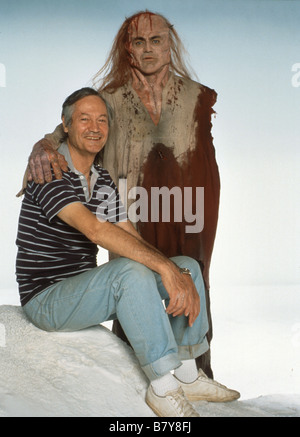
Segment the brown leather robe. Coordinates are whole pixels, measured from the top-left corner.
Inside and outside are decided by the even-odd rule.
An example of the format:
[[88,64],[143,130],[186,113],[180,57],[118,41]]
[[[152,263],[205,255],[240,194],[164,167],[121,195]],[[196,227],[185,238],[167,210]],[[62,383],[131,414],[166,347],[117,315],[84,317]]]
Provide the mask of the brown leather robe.
[[[137,186],[145,187],[149,194],[149,209],[151,187],[204,187],[204,229],[199,233],[189,233],[185,231],[186,222],[152,222],[137,223],[137,228],[143,237],[169,257],[177,255],[187,255],[199,261],[202,269],[207,292],[207,303],[210,326],[208,341],[212,339],[212,329],[209,293],[209,271],[218,220],[220,181],[211,131],[211,119],[216,98],[215,91],[194,81],[171,75],[163,90],[162,101],[162,111],[159,123],[155,125],[134,89],[128,84],[120,88],[114,94],[102,93],[115,111],[114,120],[111,128],[108,142],[104,149],[103,164],[117,184],[120,179],[127,178],[127,189]],[[198,360],[198,364],[208,375],[212,376],[209,352]],[[115,324],[114,331],[121,336],[119,326]]]

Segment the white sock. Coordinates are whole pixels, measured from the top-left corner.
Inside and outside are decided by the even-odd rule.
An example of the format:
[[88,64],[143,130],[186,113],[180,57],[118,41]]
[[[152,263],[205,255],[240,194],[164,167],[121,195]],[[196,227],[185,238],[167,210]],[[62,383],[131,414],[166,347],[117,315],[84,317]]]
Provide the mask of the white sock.
[[174,390],[176,390],[179,386],[178,382],[176,380],[171,373],[169,373],[152,381],[151,382],[152,387],[156,395],[161,396],[165,396],[167,392]]
[[197,378],[198,376],[198,372],[196,364],[195,359],[190,359],[188,360],[183,360],[181,366],[175,369],[174,374],[175,375],[177,379],[184,383],[190,383],[194,382]]

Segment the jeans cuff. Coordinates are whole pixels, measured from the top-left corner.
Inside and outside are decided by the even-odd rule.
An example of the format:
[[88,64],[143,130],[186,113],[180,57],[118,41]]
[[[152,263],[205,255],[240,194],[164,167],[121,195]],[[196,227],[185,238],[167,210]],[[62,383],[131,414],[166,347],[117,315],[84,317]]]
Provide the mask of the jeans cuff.
[[142,366],[142,369],[146,375],[149,379],[151,381],[160,377],[177,368],[182,364],[178,357],[178,353],[171,353],[159,359],[158,360],[152,363]]
[[186,360],[196,358],[202,355],[209,350],[209,346],[206,336],[203,341],[200,344],[183,346],[178,346],[178,355],[180,360]]

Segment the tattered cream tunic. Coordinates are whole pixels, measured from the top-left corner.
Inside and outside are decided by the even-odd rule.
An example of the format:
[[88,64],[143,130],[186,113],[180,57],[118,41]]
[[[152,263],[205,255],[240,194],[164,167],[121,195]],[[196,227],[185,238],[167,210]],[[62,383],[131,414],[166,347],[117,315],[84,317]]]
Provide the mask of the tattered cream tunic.
[[[199,260],[204,268],[204,276],[207,287],[209,287],[208,271],[215,237],[218,214],[220,183],[211,132],[211,117],[214,112],[212,108],[216,100],[216,92],[194,81],[176,76],[172,74],[163,90],[162,97],[162,109],[159,124],[155,125],[138,95],[129,83],[120,88],[115,93],[102,92],[103,97],[109,102],[114,111],[114,119],[111,127],[108,141],[104,149],[103,164],[118,185],[120,179],[127,179],[127,191],[136,186],[145,187],[150,194],[151,187],[199,187],[204,187],[204,229],[199,233],[186,233],[186,222],[151,222],[137,223],[137,227],[142,236],[168,256],[187,255]],[[129,207],[134,200],[128,200]]]

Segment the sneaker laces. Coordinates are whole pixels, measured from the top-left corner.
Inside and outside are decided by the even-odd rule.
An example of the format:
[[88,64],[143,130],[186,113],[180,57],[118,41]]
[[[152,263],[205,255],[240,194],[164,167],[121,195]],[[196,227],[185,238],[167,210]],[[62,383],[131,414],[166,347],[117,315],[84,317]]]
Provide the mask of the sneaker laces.
[[189,402],[185,396],[183,391],[181,387],[179,389],[172,391],[171,391],[166,394],[166,398],[170,401],[178,413],[179,417],[192,417],[198,414],[193,407]]

